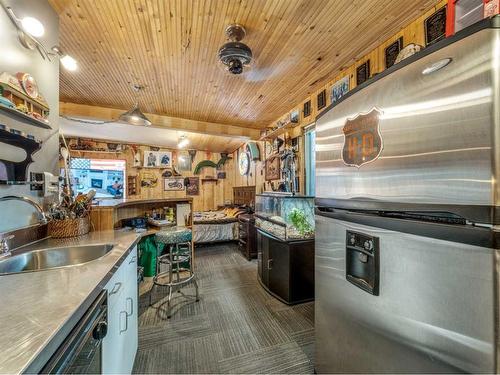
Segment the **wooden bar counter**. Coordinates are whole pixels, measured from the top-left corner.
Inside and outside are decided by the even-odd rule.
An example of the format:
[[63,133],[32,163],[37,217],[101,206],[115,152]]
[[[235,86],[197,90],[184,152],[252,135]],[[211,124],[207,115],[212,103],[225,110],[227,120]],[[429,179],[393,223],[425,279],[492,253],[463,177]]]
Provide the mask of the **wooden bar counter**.
[[[192,197],[185,197],[183,198],[171,198],[149,199],[112,199],[102,200],[93,205],[91,213],[92,231],[112,230],[121,227],[121,220],[141,216],[147,211],[164,207],[174,207],[179,203],[189,204],[192,213]],[[192,214],[189,225],[192,226]]]

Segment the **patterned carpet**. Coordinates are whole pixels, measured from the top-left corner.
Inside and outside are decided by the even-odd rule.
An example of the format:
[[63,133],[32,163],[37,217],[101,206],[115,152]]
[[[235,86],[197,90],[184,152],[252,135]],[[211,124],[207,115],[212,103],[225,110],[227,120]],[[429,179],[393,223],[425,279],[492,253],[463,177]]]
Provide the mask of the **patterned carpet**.
[[[148,308],[149,286],[144,283],[141,287],[139,326],[139,346],[134,368],[136,373],[313,373],[312,359],[314,350],[314,303],[308,303],[289,307],[266,293],[257,282],[257,261],[249,262],[239,253],[236,244],[230,244],[196,247],[196,267],[201,298],[199,302],[187,301],[175,292],[174,313],[168,321],[162,303],[166,298],[165,289],[157,288],[153,296],[154,305]],[[194,295],[194,287],[183,288],[183,294]]]

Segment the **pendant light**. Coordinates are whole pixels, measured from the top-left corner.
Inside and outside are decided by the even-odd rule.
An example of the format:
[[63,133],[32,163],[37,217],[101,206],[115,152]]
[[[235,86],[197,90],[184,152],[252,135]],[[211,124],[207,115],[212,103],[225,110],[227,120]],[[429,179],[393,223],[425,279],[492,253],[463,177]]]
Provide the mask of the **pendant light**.
[[140,109],[138,104],[138,100],[139,92],[145,88],[138,84],[131,86],[136,93],[136,101],[133,107],[128,111],[120,115],[119,119],[124,122],[133,125],[146,126],[150,126],[152,123],[144,114]]

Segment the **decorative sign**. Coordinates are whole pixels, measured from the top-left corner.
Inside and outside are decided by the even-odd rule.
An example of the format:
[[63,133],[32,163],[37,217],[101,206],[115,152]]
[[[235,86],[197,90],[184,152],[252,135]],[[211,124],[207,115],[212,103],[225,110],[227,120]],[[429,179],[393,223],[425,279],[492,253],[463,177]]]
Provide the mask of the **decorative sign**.
[[184,190],[185,186],[184,185],[184,178],[165,178],[164,181],[164,191],[180,191]]
[[347,76],[343,78],[334,83],[332,87],[331,96],[331,103],[335,103],[337,101],[349,91],[350,81],[349,76]]
[[240,152],[238,164],[239,170],[240,175],[246,175],[249,173],[250,163],[250,158],[248,153],[246,152]]
[[265,180],[267,181],[280,179],[280,158],[277,156],[269,158],[265,162]]
[[359,85],[365,82],[370,76],[370,60],[367,60],[366,62],[357,67],[356,72],[356,84]]
[[486,18],[494,16],[500,13],[500,0],[486,0],[485,2],[484,0],[483,18]]
[[310,100],[306,102],[305,101],[303,108],[303,112],[304,118],[305,118],[311,115],[311,100]]
[[433,14],[427,18],[424,22],[425,33],[425,37],[426,47],[444,38],[446,30],[446,6],[441,8]]
[[199,186],[200,182],[199,177],[189,177],[185,179],[186,193],[187,195],[194,196],[199,195],[200,190]]
[[326,106],[326,90],[322,90],[317,96],[317,109],[320,110]]
[[360,167],[364,164],[376,160],[382,151],[383,145],[379,127],[379,120],[381,113],[378,109],[374,108],[368,113],[364,114],[360,114],[353,118],[347,120],[343,128],[344,138],[344,143],[342,153],[342,159],[346,165]]
[[399,53],[403,47],[403,37],[400,37],[400,38],[390,45],[385,49],[385,65],[386,69],[392,67],[390,66],[394,65],[399,54]]

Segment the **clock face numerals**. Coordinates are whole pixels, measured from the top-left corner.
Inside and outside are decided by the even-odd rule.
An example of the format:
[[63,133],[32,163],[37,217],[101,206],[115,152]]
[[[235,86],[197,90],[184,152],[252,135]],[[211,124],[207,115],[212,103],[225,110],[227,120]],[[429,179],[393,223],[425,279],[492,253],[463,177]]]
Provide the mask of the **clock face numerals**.
[[250,160],[249,156],[247,152],[243,152],[240,154],[239,161],[239,171],[241,175],[247,175],[249,171],[250,164]]

